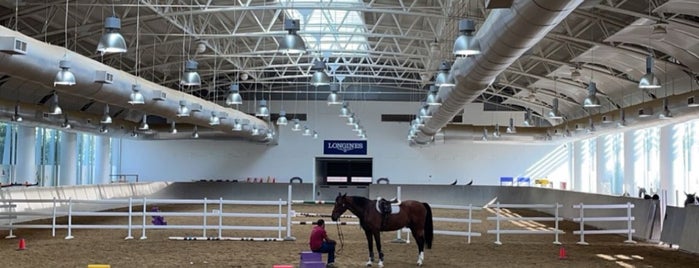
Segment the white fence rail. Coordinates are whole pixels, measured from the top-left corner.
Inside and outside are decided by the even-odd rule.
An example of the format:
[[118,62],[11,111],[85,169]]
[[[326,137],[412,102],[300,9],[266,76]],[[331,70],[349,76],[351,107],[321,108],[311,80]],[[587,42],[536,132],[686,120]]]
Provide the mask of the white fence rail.
[[[494,217],[488,217],[487,220],[492,220],[496,221],[496,230],[489,230],[486,232],[490,234],[492,233],[496,234],[496,239],[495,244],[502,245],[500,238],[500,234],[554,234],[554,244],[560,245],[559,238],[559,234],[565,233],[559,229],[559,221],[563,220],[563,218],[559,216],[559,209],[563,206],[557,203],[553,204],[502,204],[498,203],[488,205],[489,208],[495,208],[496,216]],[[501,221],[552,221],[556,224],[553,230],[536,230],[514,229],[501,229]],[[529,209],[533,208],[546,209],[554,209],[554,217],[508,217],[502,215],[502,209],[508,209],[513,208]]]
[[[574,234],[580,235],[580,241],[576,244],[585,245],[589,245],[585,240],[585,234],[627,234],[627,240],[623,241],[626,243],[637,243],[633,241],[632,234],[636,232],[632,227],[632,223],[635,219],[632,215],[632,208],[634,208],[634,204],[629,202],[625,204],[606,204],[586,205],[582,203],[573,206],[573,208],[580,210],[580,218],[574,218],[573,221],[580,223],[580,231],[574,231]],[[585,222],[619,222],[624,220],[627,224],[627,229],[615,229],[593,230],[585,230]],[[603,209],[626,209],[626,216],[606,217],[595,217],[585,216],[585,210],[600,210]]]

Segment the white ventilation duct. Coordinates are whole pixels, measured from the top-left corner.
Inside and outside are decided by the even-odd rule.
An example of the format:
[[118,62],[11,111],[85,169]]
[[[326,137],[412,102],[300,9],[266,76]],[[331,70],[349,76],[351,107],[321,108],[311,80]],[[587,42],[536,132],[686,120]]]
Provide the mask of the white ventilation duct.
[[[248,133],[232,131],[234,123],[232,119],[246,120],[264,131],[271,130],[267,122],[233,109],[224,107],[188,94],[162,86],[108,66],[66,49],[39,41],[15,31],[0,26],[0,36],[11,36],[26,42],[27,53],[23,55],[13,55],[5,53],[0,53],[0,72],[10,76],[40,85],[49,90],[54,89],[62,95],[68,94],[82,97],[120,107],[134,108],[148,114],[176,120],[179,123],[186,123],[208,127],[210,113],[194,113],[185,118],[176,116],[181,100],[201,105],[201,110],[223,112],[228,114],[230,120],[222,121],[220,125],[211,128],[224,134],[229,137],[240,137],[258,141],[265,141],[264,137],[254,137]],[[70,87],[60,87],[53,88],[53,81],[56,73],[59,69],[59,61],[65,57],[72,62],[71,70],[75,75],[77,83]],[[140,85],[141,91],[146,98],[146,105],[132,106],[127,103],[134,84]],[[105,73],[110,74],[107,82],[103,77]]]
[[455,78],[456,86],[450,91],[446,93],[441,106],[434,111],[432,116],[418,132],[414,142],[421,144],[429,143],[434,135],[443,127],[469,102],[479,96],[486,87],[494,81],[495,77],[501,73],[523,54],[541,40],[579,5],[584,1],[580,0],[555,1],[545,0],[528,0],[526,1],[516,1],[511,9],[501,9],[493,10],[477,33],[477,38],[483,49],[481,54],[476,56],[457,59],[452,68],[450,76]]

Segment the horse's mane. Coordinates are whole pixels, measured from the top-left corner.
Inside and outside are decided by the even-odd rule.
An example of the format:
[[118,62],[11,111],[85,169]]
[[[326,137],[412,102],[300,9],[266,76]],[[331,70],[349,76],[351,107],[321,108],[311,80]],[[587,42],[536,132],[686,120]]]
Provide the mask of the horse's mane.
[[368,206],[370,202],[370,200],[366,198],[359,196],[350,196],[352,197],[352,201],[355,206],[359,208],[364,208]]

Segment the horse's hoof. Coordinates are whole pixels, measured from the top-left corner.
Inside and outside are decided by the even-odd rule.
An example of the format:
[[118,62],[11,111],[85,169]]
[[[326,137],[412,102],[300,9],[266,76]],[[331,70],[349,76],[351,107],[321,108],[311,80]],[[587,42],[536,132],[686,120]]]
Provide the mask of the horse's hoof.
[[378,264],[378,267],[384,267],[384,265],[382,261],[381,260]]
[[367,267],[371,267],[372,266],[372,262],[370,261],[369,260],[366,264]]
[[422,262],[417,262],[417,266],[422,266],[423,265]]

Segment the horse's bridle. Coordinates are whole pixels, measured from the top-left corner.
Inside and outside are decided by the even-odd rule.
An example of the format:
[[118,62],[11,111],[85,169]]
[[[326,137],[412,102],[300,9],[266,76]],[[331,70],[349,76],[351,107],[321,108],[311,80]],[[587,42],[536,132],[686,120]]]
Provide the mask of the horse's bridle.
[[340,248],[336,250],[336,254],[338,255],[342,252],[344,245],[344,236],[340,228],[341,223],[340,225],[339,218],[337,223],[336,221],[336,224],[338,232],[338,239],[340,242]]

